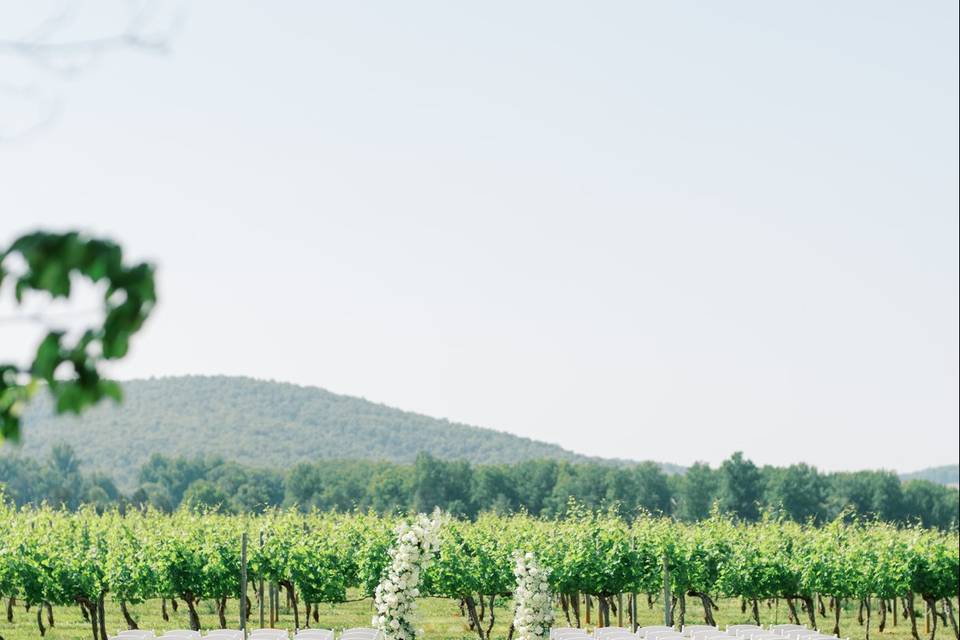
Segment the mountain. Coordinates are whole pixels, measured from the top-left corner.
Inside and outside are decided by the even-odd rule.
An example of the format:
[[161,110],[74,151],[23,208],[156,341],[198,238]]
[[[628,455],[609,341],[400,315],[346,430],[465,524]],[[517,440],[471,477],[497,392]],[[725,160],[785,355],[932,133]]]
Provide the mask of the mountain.
[[957,487],[960,482],[960,465],[954,464],[928,468],[913,472],[899,475],[902,480],[921,479],[950,486]]
[[[584,462],[592,459],[551,444],[498,431],[450,422],[311,387],[239,377],[211,376],[184,376],[123,382],[125,398],[121,406],[106,401],[79,416],[55,416],[48,398],[43,393],[29,407],[24,418],[22,454],[34,457],[45,457],[53,443],[68,442],[88,467],[110,473],[122,486],[131,486],[137,470],[156,451],[169,456],[214,456],[251,465],[284,470],[301,461],[324,459],[367,459],[411,462],[421,450],[443,459],[463,459],[477,463],[508,463],[539,458]],[[668,473],[683,470],[675,465],[664,465]]]

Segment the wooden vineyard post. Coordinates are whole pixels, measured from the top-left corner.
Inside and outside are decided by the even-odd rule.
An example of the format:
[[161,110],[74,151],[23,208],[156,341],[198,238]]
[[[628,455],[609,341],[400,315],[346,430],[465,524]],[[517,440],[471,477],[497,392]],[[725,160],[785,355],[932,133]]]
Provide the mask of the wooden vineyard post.
[[663,556],[663,594],[664,616],[664,626],[673,626],[672,622],[671,601],[671,594],[670,579],[669,564],[666,555]]
[[[631,592],[629,600],[630,612],[631,629],[635,634],[638,627],[637,618],[637,593],[635,589]],[[635,552],[635,542],[634,535],[631,533],[631,557]]]
[[818,613],[817,604],[819,596],[816,592],[812,592],[809,606],[813,608],[812,618],[814,622],[813,630],[819,630],[820,626],[818,619]]
[[618,592],[617,597],[617,602],[618,626],[623,627],[624,620],[623,609],[623,594]]
[[591,624],[591,607],[592,603],[589,593],[584,595],[585,600],[586,618],[586,623],[587,625]]
[[268,583],[269,622],[269,627],[272,628],[274,627],[275,619],[275,595],[272,581]]
[[[264,582],[262,572],[261,573],[258,580],[259,622],[259,628],[264,628]],[[264,544],[264,535],[262,529],[259,534],[259,547],[261,556]]]
[[239,621],[240,627],[245,639],[247,636],[246,622],[247,600],[247,533],[243,532],[241,539],[241,561],[240,592],[241,591]]
[[279,587],[278,583],[274,582],[273,581],[272,586],[274,594],[273,598],[274,608],[274,624],[279,626],[280,606],[280,594]]

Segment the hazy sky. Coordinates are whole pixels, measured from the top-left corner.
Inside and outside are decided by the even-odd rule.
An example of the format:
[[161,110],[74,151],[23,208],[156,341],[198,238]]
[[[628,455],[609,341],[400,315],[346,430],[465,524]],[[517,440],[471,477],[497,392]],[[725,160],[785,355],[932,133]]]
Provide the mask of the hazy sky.
[[[315,385],[419,412],[547,440],[586,454],[679,462],[719,461],[739,449],[761,464],[806,461],[827,469],[882,467],[905,470],[958,461],[958,18],[957,2],[550,2],[189,2],[185,24],[168,57],[122,51],[103,58],[84,73],[66,79],[0,56],[0,76],[63,99],[60,118],[35,135],[0,144],[0,243],[34,227],[81,228],[115,237],[135,256],[158,263],[161,305],[116,375],[237,374]],[[19,34],[43,15],[31,2],[0,2],[0,38]],[[25,332],[2,326],[0,356],[26,353]],[[106,23],[116,17],[89,2],[82,10]],[[9,90],[0,119],[16,120]]]

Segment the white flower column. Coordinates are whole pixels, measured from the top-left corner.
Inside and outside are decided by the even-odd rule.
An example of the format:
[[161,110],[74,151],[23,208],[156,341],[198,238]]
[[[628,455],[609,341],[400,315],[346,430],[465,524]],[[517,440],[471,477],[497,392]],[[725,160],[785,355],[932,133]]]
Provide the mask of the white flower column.
[[419,591],[420,575],[433,559],[439,548],[439,531],[441,522],[439,512],[434,512],[433,518],[420,514],[413,524],[401,523],[396,528],[396,541],[389,551],[391,561],[384,577],[375,589],[375,606],[377,613],[372,623],[381,631],[385,640],[416,640],[417,632],[413,623]]
[[548,638],[553,619],[553,603],[548,581],[550,570],[541,566],[533,553],[514,552],[515,564],[514,573],[518,582],[514,593],[515,607],[514,627],[516,640],[540,640]]

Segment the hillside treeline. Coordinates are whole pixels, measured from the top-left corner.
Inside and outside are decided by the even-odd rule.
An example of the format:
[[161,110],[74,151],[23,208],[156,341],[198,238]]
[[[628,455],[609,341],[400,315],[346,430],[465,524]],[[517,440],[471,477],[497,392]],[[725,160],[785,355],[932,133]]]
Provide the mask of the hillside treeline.
[[436,507],[471,519],[483,511],[510,513],[524,510],[534,516],[564,516],[571,498],[589,508],[605,508],[616,504],[624,515],[644,511],[694,522],[708,517],[713,509],[746,521],[757,521],[764,512],[772,511],[799,522],[832,520],[846,510],[884,521],[951,529],[960,521],[960,498],[956,489],[921,480],[900,481],[892,471],[822,473],[807,464],[759,467],[738,452],[715,468],[696,463],[682,475],[666,475],[654,462],[628,466],[543,460],[504,465],[487,465],[441,460],[422,453],[413,464],[344,460],[298,463],[287,469],[249,467],[220,459],[153,456],[138,470],[136,489],[122,493],[109,475],[100,472],[86,473],[70,446],[58,445],[46,461],[0,456],[0,486],[8,499],[19,505],[44,503],[75,509],[85,503],[104,509],[117,505],[149,505],[169,513],[181,506],[208,506],[226,513],[259,512],[276,505],[342,511],[358,509],[389,513],[415,511],[428,512]]
[[57,415],[47,394],[37,394],[25,413],[23,451],[32,458],[46,457],[53,443],[68,443],[91,468],[108,469],[119,486],[128,487],[135,483],[137,470],[155,453],[171,456],[214,456],[248,465],[285,469],[296,462],[341,459],[372,459],[411,464],[421,451],[442,459],[465,459],[477,464],[518,462],[537,458],[587,462],[588,458],[554,445],[499,431],[461,424],[401,410],[358,398],[335,394],[322,389],[252,379],[217,376],[188,376],[123,382],[123,404],[102,403],[77,416]]

